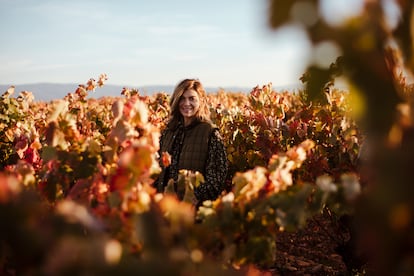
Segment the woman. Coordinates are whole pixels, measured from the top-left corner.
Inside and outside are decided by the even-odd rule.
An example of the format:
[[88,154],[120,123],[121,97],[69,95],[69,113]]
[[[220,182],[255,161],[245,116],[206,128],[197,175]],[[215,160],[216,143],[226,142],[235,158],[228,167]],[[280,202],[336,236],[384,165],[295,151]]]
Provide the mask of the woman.
[[[219,196],[223,189],[228,167],[225,148],[221,137],[217,128],[213,126],[210,120],[210,115],[206,100],[206,93],[200,81],[196,79],[185,79],[178,84],[175,89],[170,100],[170,117],[166,127],[162,132],[160,140],[160,157],[165,152],[169,153],[171,157],[171,161],[169,166],[164,166],[160,161],[162,170],[155,184],[158,192],[163,192],[169,180],[173,178],[176,186],[179,170],[184,169],[193,171],[197,171],[203,174],[205,182],[194,189],[194,193],[199,203],[205,200],[214,200]],[[183,195],[178,194],[178,198],[182,199]]]

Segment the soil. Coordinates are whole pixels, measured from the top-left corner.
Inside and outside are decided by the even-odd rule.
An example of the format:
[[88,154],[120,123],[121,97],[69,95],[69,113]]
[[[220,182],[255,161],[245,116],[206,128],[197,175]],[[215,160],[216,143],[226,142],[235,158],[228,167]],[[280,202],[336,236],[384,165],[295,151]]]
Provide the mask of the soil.
[[355,238],[352,234],[352,217],[346,216],[339,218],[335,216],[326,209],[324,212],[310,219],[305,227],[293,233],[282,232],[278,235],[277,242],[277,257],[275,265],[267,270],[272,275],[370,275],[367,260],[360,255],[356,253]]

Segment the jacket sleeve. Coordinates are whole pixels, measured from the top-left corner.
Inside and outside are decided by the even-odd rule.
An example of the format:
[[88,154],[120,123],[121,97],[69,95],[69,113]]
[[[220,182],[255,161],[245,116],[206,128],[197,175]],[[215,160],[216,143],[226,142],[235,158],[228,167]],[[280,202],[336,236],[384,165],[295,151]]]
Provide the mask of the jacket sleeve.
[[219,132],[217,129],[214,129],[211,135],[208,148],[208,155],[206,163],[206,167],[204,176],[205,182],[195,189],[195,195],[200,202],[207,200],[214,200],[220,195],[224,188],[228,167],[227,155],[225,147]]

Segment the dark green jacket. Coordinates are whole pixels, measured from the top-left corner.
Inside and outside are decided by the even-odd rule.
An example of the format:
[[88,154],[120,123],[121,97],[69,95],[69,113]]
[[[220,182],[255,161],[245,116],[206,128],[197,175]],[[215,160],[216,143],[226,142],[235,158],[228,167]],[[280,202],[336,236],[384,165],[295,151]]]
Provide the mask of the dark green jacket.
[[[211,134],[214,128],[210,123],[204,122],[196,122],[184,128],[184,138],[178,164],[178,170],[183,169],[202,172],[200,173],[205,174],[206,161],[208,156],[208,147]],[[174,140],[179,128],[173,129],[166,128],[163,132],[160,141],[160,153],[165,152],[172,154],[172,147]],[[163,170],[161,173],[157,182],[157,190],[162,192],[167,180],[165,177],[165,171],[161,164]]]

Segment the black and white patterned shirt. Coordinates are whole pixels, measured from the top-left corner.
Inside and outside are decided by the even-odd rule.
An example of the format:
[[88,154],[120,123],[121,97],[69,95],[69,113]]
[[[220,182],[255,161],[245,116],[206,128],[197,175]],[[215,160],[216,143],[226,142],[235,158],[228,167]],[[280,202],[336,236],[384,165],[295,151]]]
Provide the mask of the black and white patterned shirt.
[[211,135],[208,148],[208,157],[206,162],[206,166],[204,178],[205,178],[205,183],[202,184],[195,189],[195,195],[197,199],[201,202],[205,200],[214,200],[220,195],[224,188],[227,174],[228,166],[226,150],[220,134],[218,130],[215,128]]

